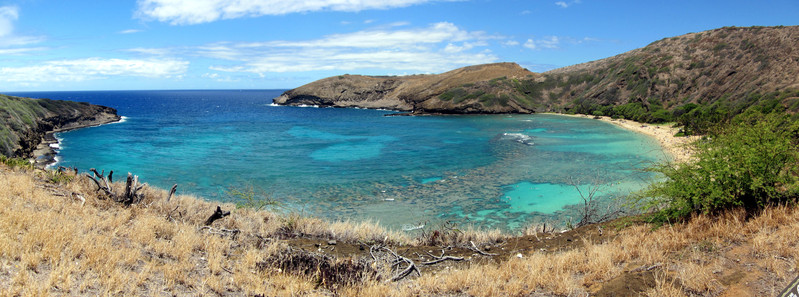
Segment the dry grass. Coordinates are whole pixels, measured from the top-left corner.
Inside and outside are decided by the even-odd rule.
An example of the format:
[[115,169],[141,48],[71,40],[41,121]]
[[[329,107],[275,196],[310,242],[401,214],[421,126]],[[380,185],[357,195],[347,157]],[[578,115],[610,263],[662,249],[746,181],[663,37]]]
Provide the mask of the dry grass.
[[[166,203],[164,191],[148,188],[144,203],[127,207],[96,195],[94,183],[83,176],[62,184],[45,183],[46,172],[14,171],[0,166],[0,296],[86,295],[257,295],[279,296],[310,295],[382,296],[455,295],[487,296],[570,295],[601,294],[610,288],[610,283],[644,272],[654,274],[654,282],[633,293],[650,296],[776,295],[797,274],[799,211],[789,207],[773,207],[747,220],[743,211],[732,211],[719,218],[697,216],[688,223],[657,228],[643,223],[617,229],[607,224],[603,240],[585,237],[577,241],[577,247],[554,252],[522,249],[502,258],[480,261],[478,257],[458,265],[445,261],[432,271],[396,283],[383,281],[387,272],[361,253],[339,258],[310,254],[292,254],[286,244],[295,238],[315,237],[353,243],[387,244],[395,248],[417,244],[430,238],[411,239],[403,234],[385,230],[372,223],[348,222],[329,223],[318,219],[222,206],[234,214],[214,223],[211,230],[200,228],[217,204],[188,196],[178,196]],[[466,241],[495,242],[509,239],[500,233],[472,231],[453,233],[439,239],[441,244],[461,244]],[[353,279],[323,277],[322,268],[351,273],[360,263],[370,267],[380,275],[353,274]],[[287,259],[324,264],[304,272],[291,268]],[[240,231],[234,235],[224,229]]]

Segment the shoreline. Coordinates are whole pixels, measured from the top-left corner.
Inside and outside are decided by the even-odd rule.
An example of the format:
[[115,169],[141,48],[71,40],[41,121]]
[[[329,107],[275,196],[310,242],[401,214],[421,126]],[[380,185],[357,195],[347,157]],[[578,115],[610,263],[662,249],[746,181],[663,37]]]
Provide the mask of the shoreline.
[[[125,118],[114,114],[103,113],[98,115],[95,119],[91,120],[79,121],[73,122],[68,124],[63,127],[58,128],[45,132],[36,148],[33,152],[33,155],[30,159],[36,167],[43,169],[58,163],[56,157],[59,153],[55,150],[60,148],[60,142],[55,135],[56,133],[65,132],[78,129],[93,127],[120,122]],[[54,143],[56,147],[52,146]]]
[[699,138],[697,136],[677,137],[676,135],[680,129],[666,125],[646,124],[624,119],[615,119],[605,116],[599,117],[587,115],[577,114],[545,113],[550,114],[572,117],[577,117],[581,118],[594,119],[613,124],[624,129],[651,137],[660,145],[664,152],[668,154],[675,163],[683,163],[691,161],[693,156],[693,151],[688,148],[688,144]]

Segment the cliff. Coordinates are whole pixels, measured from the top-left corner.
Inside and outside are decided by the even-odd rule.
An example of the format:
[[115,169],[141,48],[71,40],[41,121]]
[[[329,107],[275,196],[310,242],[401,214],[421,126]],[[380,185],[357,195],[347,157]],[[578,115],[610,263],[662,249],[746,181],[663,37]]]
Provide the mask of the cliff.
[[297,105],[303,104],[342,107],[384,108],[425,113],[524,113],[548,111],[592,114],[617,115],[645,122],[665,121],[690,111],[691,104],[702,104],[726,112],[738,112],[756,104],[772,104],[794,112],[799,111],[799,26],[782,27],[728,27],[663,39],[642,48],[605,59],[562,68],[539,74],[529,72],[513,63],[490,64],[466,67],[441,74],[397,77],[382,77],[347,75],[323,79],[286,92],[273,101],[278,104]]
[[81,102],[64,101],[45,99],[34,99],[0,95],[0,154],[11,157],[32,157],[34,151],[48,132],[64,131],[84,127],[93,126],[121,120],[115,109]]

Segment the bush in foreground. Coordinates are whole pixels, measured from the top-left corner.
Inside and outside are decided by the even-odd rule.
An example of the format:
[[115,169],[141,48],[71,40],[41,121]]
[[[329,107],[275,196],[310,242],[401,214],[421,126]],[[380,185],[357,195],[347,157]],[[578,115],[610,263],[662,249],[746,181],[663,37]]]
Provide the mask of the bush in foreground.
[[799,195],[799,152],[796,148],[799,144],[799,122],[793,121],[786,115],[753,113],[736,117],[733,124],[694,143],[696,154],[696,161],[685,164],[662,164],[652,169],[664,176],[665,180],[653,184],[639,196],[648,199],[648,207],[658,209],[653,218],[659,221],[683,220],[696,213],[715,214],[728,209],[741,207],[752,213],[769,205],[795,201]]

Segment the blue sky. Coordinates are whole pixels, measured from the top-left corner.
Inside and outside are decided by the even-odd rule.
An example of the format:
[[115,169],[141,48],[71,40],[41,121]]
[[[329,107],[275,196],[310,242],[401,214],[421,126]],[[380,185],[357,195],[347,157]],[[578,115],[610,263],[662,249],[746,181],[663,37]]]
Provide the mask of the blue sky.
[[30,0],[0,1],[0,91],[184,89],[277,89],[292,88],[321,78],[340,74],[395,75],[442,72],[468,65],[498,62],[516,62],[530,70],[538,72],[608,57],[641,47],[662,38],[728,26],[799,25],[799,1],[694,1],[504,0],[306,0],[144,0],[134,1]]

